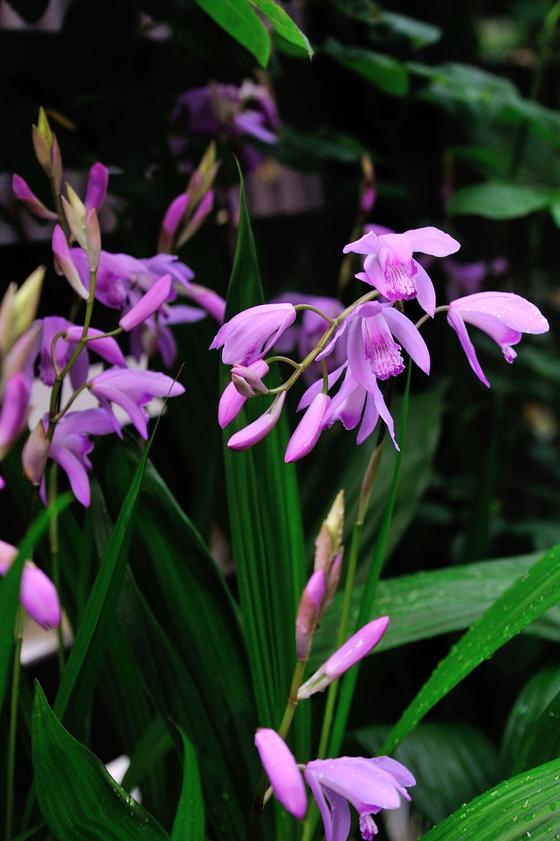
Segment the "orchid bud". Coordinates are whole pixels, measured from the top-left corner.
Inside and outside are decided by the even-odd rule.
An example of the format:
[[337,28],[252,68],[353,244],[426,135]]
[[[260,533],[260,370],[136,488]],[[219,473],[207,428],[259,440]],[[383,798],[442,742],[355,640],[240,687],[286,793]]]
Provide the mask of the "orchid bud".
[[24,333],[17,340],[5,357],[1,371],[0,384],[0,393],[3,384],[14,374],[24,371],[31,362],[38,349],[39,337],[41,333],[41,324],[37,321]]
[[191,283],[188,287],[187,292],[188,297],[195,301],[198,305],[204,309],[220,324],[222,324],[225,316],[226,302],[222,297],[212,290],[200,285]]
[[166,302],[171,292],[172,282],[171,274],[166,274],[159,278],[140,300],[120,319],[119,324],[124,331],[129,331],[146,321],[151,316]]
[[7,454],[23,430],[27,419],[31,386],[30,380],[21,373],[16,373],[7,381],[3,392],[2,403],[0,409],[0,461]]
[[298,660],[304,661],[308,658],[314,633],[320,616],[326,589],[326,581],[323,569],[313,573],[302,593],[296,617],[296,653]]
[[[20,587],[20,602],[32,618],[45,629],[56,627],[60,624],[61,616],[60,605],[56,589],[48,577],[32,562],[28,560],[24,565]],[[16,558],[18,553],[17,547],[0,540],[0,576],[5,576]]]
[[305,816],[307,805],[307,799],[303,778],[293,755],[288,747],[277,732],[268,728],[259,728],[255,736],[255,745],[265,771],[271,784],[274,795],[289,813],[300,820]]
[[243,396],[248,398],[253,397],[258,393],[263,394],[268,394],[268,389],[253,367],[249,366],[236,365],[232,367],[231,374],[232,380],[238,392]]
[[[237,389],[235,384],[231,382],[226,387],[219,402],[218,413],[218,421],[221,428],[224,428],[232,422],[242,409],[248,397],[241,394]],[[261,378],[267,374],[269,370],[268,364],[263,360],[259,360],[248,367],[257,376]]]
[[32,128],[32,140],[35,153],[38,162],[45,173],[48,177],[52,177],[52,171],[50,147],[41,134],[37,126],[33,125]]
[[42,420],[39,422],[28,438],[22,450],[22,463],[24,475],[35,486],[40,485],[45,469],[50,445],[44,425]]
[[85,203],[86,210],[98,210],[104,203],[106,198],[109,178],[109,170],[102,163],[97,162],[90,168],[86,192]]
[[57,225],[54,229],[52,239],[52,247],[55,257],[55,262],[59,270],[66,278],[76,293],[86,301],[88,297],[88,291],[83,284],[79,273],[73,261],[67,241],[61,227]]
[[330,568],[336,555],[341,553],[344,524],[344,492],[342,489],[337,495],[327,517],[323,523],[315,542],[315,553],[314,570],[323,569],[328,578]]
[[341,575],[343,562],[343,552],[341,549],[341,552],[336,554],[333,559],[327,578],[326,591],[325,597],[323,603],[319,620],[322,618],[332,601],[337,590]]
[[208,215],[212,211],[214,200],[214,194],[213,190],[209,190],[201,199],[199,204],[191,219],[185,228],[177,243],[178,248],[187,242],[199,229]]
[[101,249],[101,236],[98,218],[95,208],[93,208],[87,213],[86,224],[86,235],[87,245],[88,265],[91,272],[96,272],[99,264]]
[[178,228],[185,216],[188,201],[188,197],[186,193],[180,193],[169,205],[165,213],[159,235],[158,248],[158,252],[169,252]]
[[33,192],[25,180],[20,176],[14,173],[12,177],[12,190],[15,196],[26,208],[31,213],[39,218],[46,220],[53,221],[58,218],[56,213],[48,209]]
[[363,627],[340,647],[298,690],[298,700],[303,700],[318,692],[324,691],[329,685],[366,656],[379,642],[383,636],[389,624],[389,617],[384,616],[369,623]]
[[13,326],[15,318],[15,299],[17,287],[15,283],[10,283],[7,288],[0,304],[0,355],[4,356],[12,345],[14,340],[13,333]]
[[40,106],[39,112],[37,130],[45,142],[49,150],[51,149],[53,142],[53,138],[54,136],[52,131],[44,108]]
[[60,193],[62,185],[63,175],[62,159],[61,157],[60,148],[56,137],[53,133],[53,137],[51,151],[51,161],[53,182],[56,193]]
[[227,446],[234,450],[245,450],[255,445],[265,438],[279,420],[286,397],[286,392],[284,391],[277,395],[270,407],[256,420],[233,435],[227,442]]
[[86,222],[86,212],[85,207],[73,189],[67,184],[67,190],[69,198],[62,196],[62,203],[66,219],[72,235],[81,247],[86,251],[88,246]]
[[30,274],[19,288],[15,295],[13,312],[14,316],[13,328],[15,339],[19,338],[30,326],[36,315],[39,303],[45,272],[45,266],[40,266]]
[[321,391],[314,398],[291,437],[288,443],[284,458],[285,463],[293,462],[306,456],[315,446],[322,432],[324,418],[330,402],[330,397]]

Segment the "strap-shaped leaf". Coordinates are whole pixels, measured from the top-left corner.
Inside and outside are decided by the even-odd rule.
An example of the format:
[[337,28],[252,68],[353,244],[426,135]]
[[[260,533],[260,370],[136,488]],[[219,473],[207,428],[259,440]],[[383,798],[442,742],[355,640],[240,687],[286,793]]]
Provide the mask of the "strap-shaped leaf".
[[196,0],[197,4],[224,30],[253,54],[261,66],[266,67],[269,59],[271,46],[269,35],[263,23],[254,12],[248,0]]
[[183,746],[183,777],[181,793],[171,835],[171,841],[205,841],[204,816],[204,805],[197,759],[195,750],[183,731],[181,731]]

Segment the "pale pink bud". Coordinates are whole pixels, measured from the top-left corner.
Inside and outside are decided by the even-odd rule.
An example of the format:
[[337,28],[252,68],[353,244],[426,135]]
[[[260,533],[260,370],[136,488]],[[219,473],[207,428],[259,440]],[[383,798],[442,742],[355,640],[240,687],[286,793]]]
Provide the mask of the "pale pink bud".
[[[230,382],[224,391],[219,402],[218,413],[218,420],[219,424],[222,429],[229,425],[239,413],[242,409],[248,397],[241,395],[233,382]],[[268,364],[263,360],[259,360],[248,367],[255,375],[261,378],[267,374],[269,370]]]
[[166,274],[159,278],[148,291],[119,321],[120,326],[127,332],[131,330],[144,322],[151,316],[165,303],[169,296],[171,291],[172,279],[170,274]]
[[26,208],[30,212],[34,215],[42,219],[53,221],[57,220],[57,214],[46,207],[30,188],[25,180],[17,174],[13,174],[12,179],[12,189],[15,196]]
[[325,596],[326,586],[325,573],[320,570],[313,573],[302,593],[296,617],[296,655],[299,660],[306,660],[309,655],[313,634],[316,628],[321,612],[323,600]]
[[255,744],[262,764],[270,782],[274,795],[289,813],[301,821],[305,817],[307,806],[307,798],[303,778],[292,753],[279,734],[269,728],[262,728],[257,730],[255,737]]
[[52,138],[51,156],[52,170],[52,175],[55,189],[57,193],[60,193],[63,176],[63,170],[60,149],[56,136],[53,133]]
[[222,324],[225,316],[226,303],[224,299],[215,292],[201,285],[191,283],[186,291],[188,296],[211,315],[219,324]]
[[66,278],[76,293],[85,300],[88,298],[88,291],[83,284],[79,273],[72,259],[66,238],[61,227],[58,225],[54,228],[52,240],[52,247],[55,257],[56,263],[61,272]]
[[27,419],[31,386],[29,379],[19,372],[8,379],[3,392],[0,410],[0,460],[6,455],[23,430]]
[[288,463],[301,459],[309,453],[315,446],[322,432],[324,419],[330,400],[329,395],[320,392],[314,398],[291,437],[288,443],[284,459]]
[[45,470],[50,444],[42,421],[40,421],[29,436],[22,450],[22,464],[24,473],[27,479],[35,486],[40,485]]
[[328,580],[329,572],[334,556],[342,551],[342,543],[344,527],[344,492],[342,489],[337,495],[326,518],[323,522],[320,530],[315,542],[315,551],[314,570],[320,569],[324,570]]
[[85,202],[85,206],[88,211],[92,209],[98,210],[103,204],[106,198],[109,178],[109,172],[106,166],[99,162],[97,162],[90,168],[86,192]]
[[231,373],[232,381],[240,394],[248,398],[256,395],[257,393],[266,394],[268,389],[261,379],[250,366],[236,365],[232,367]]
[[298,690],[298,700],[303,700],[318,692],[323,691],[333,682],[367,655],[379,643],[389,624],[389,617],[384,616],[369,623],[363,627],[340,647]]
[[274,400],[269,409],[253,422],[236,433],[231,437],[227,443],[228,447],[234,450],[245,450],[255,445],[265,438],[279,420],[285,400],[286,392],[281,392]]
[[[59,601],[56,589],[50,579],[34,564],[30,561],[26,561],[23,569],[20,588],[20,602],[33,619],[45,629],[55,627],[60,624],[61,614]],[[0,576],[6,575],[18,553],[17,548],[3,541],[0,541]]]
[[170,250],[178,228],[184,218],[188,202],[188,194],[182,193],[171,202],[166,211],[163,220],[160,232],[158,246],[158,251],[162,252],[166,252]]
[[205,219],[212,210],[214,201],[214,194],[213,190],[209,190],[202,198],[196,210],[184,231],[178,242],[178,246],[182,245],[190,239],[198,231]]
[[95,272],[98,268],[101,250],[101,236],[98,218],[95,208],[93,208],[87,212],[86,223],[86,229],[87,247],[88,263],[90,271]]
[[331,603],[337,590],[341,575],[343,562],[343,553],[342,551],[334,556],[330,568],[327,579],[326,592],[322,607],[320,618],[324,615]]

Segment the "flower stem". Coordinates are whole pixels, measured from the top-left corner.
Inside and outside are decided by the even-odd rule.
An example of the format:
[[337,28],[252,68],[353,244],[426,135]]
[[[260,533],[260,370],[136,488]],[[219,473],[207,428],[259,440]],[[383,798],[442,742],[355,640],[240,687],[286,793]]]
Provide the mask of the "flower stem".
[[13,828],[15,773],[15,756],[17,729],[19,689],[21,668],[21,652],[23,635],[24,612],[20,603],[17,609],[14,632],[15,638],[15,646],[12,677],[9,732],[8,741],[6,805],[6,841],[11,841]]
[[[58,514],[53,506],[53,512],[49,524],[49,535],[51,562],[51,568],[54,585],[60,602],[62,604],[60,574],[59,549]],[[57,491],[58,465],[53,462],[50,467],[48,483],[48,504],[54,506],[57,496]],[[57,627],[57,646],[59,677],[61,677],[64,669],[64,645],[61,620]]]
[[297,693],[302,682],[307,660],[297,660],[294,670],[288,698],[282,719],[278,731],[281,738],[285,739],[292,723],[298,703]]
[[315,313],[325,320],[330,325],[332,325],[334,320],[321,310],[313,305],[303,303],[294,305],[294,310],[299,311],[306,310]]

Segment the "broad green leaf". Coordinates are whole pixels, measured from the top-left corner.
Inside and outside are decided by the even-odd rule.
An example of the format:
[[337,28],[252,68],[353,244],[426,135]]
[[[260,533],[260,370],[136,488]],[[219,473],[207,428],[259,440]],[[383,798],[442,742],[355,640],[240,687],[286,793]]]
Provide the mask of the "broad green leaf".
[[509,774],[517,773],[560,755],[560,728],[557,723],[560,712],[560,667],[554,666],[546,668],[534,675],[522,689],[511,710],[504,734],[501,758],[503,770]]
[[197,4],[220,26],[231,36],[253,54],[262,67],[267,67],[270,54],[270,38],[265,26],[255,13],[248,0],[196,0]]
[[543,841],[556,838],[560,822],[560,800],[559,796],[560,762],[558,759],[500,783],[465,805],[425,835],[421,841],[455,841],[459,838],[472,839],[479,841],[530,841]]
[[[286,702],[295,658],[294,626],[295,614],[308,562],[304,546],[299,497],[294,466],[283,461],[287,440],[287,423],[284,415],[271,433],[257,446],[244,452],[234,452],[225,446],[224,453],[232,543],[239,587],[242,617],[247,643],[260,723],[264,726],[277,726]],[[227,318],[244,309],[263,302],[264,297],[260,279],[256,250],[242,184],[240,221],[236,251],[227,296]],[[248,402],[243,412],[225,431],[224,442],[238,429],[255,419],[271,402],[270,398],[254,398]],[[228,382],[228,373],[223,365],[222,388]],[[306,723],[305,707],[303,713],[296,728]],[[298,755],[305,755],[305,747],[300,742]],[[267,379],[273,386],[275,371]]]
[[543,190],[526,186],[494,182],[490,182],[467,187],[458,191],[452,195],[447,205],[448,211],[452,214],[473,214],[496,220],[519,218],[546,207],[549,201],[548,193]]
[[99,759],[65,730],[50,707],[40,686],[37,683],[32,719],[32,736],[34,779],[41,813],[50,830],[59,841],[160,841],[168,841],[168,837],[154,818],[139,805],[112,779]]
[[[399,745],[393,756],[411,770],[417,781],[412,793],[414,804],[432,824],[438,823],[461,805],[487,789],[497,780],[497,756],[496,749],[484,734],[476,728],[461,724],[423,723]],[[389,728],[384,726],[376,726],[357,731],[354,735],[362,747],[371,755],[377,755]]]
[[204,816],[204,803],[202,795],[201,783],[196,753],[185,734],[181,732],[183,744],[183,777],[181,793],[171,835],[171,841],[205,841]]
[[[392,649],[420,640],[468,628],[539,558],[540,554],[508,559],[486,561],[381,580],[370,618],[389,614],[392,623],[375,651]],[[318,666],[330,654],[339,614],[340,598],[338,594],[317,633],[312,654],[312,666]],[[560,642],[560,606],[555,606],[537,619],[524,630],[528,634]],[[352,597],[351,622],[356,622],[361,596],[362,587],[356,587]]]
[[33,557],[33,553],[36,545],[46,531],[52,516],[57,516],[68,506],[72,499],[69,494],[65,494],[41,513],[28,530],[20,544],[18,554],[5,577],[0,578],[0,711],[2,707],[11,665],[16,614],[19,601],[20,583],[25,560]]
[[404,15],[386,11],[381,11],[379,18],[380,24],[394,34],[404,37],[411,41],[412,46],[417,49],[428,46],[435,43],[440,40],[442,33],[441,29],[431,24]]
[[128,560],[128,551],[137,500],[140,492],[150,448],[149,442],[145,447],[124,500],[95,581],[90,597],[78,628],[56,697],[55,710],[58,717],[64,717],[71,722],[78,721],[91,696],[97,679],[103,655],[110,637],[111,624]]
[[249,1],[261,11],[271,24],[276,33],[291,44],[295,46],[305,53],[311,58],[313,54],[313,50],[307,38],[283,8],[274,0],[251,0]]
[[560,546],[556,546],[516,580],[475,623],[441,662],[401,717],[389,735],[383,748],[389,753],[411,732],[427,713],[479,664],[490,657],[504,644],[527,627],[534,620],[560,601]]
[[323,48],[328,55],[348,69],[354,72],[385,92],[397,96],[403,96],[408,92],[409,84],[408,72],[405,65],[388,55],[365,49],[345,46],[334,39],[329,38]]

